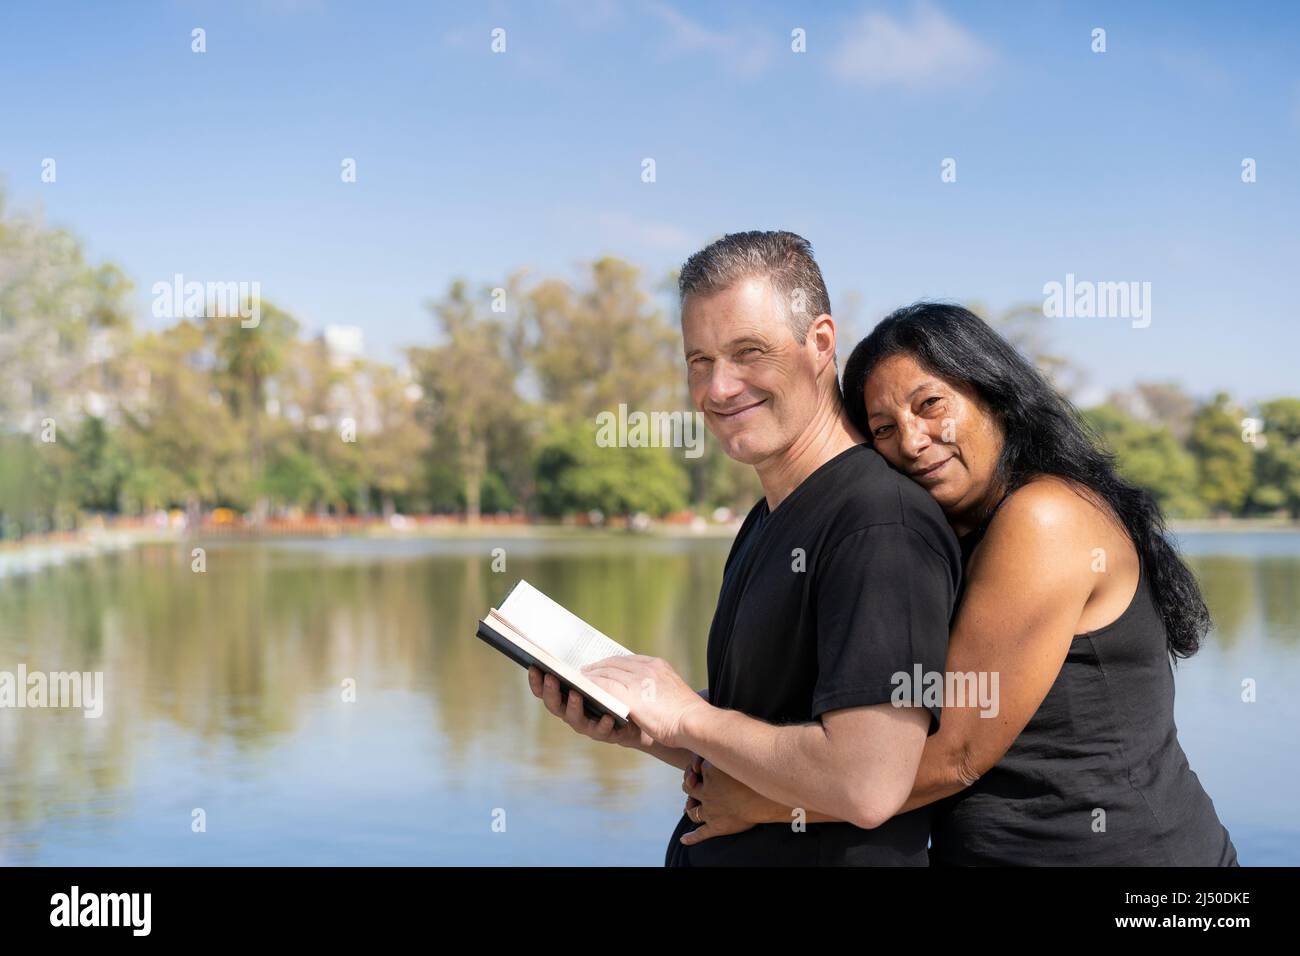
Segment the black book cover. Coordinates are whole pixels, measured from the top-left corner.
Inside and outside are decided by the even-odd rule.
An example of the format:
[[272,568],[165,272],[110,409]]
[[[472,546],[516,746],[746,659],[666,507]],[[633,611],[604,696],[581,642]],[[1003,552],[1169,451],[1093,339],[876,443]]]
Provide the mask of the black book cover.
[[[567,701],[567,695],[571,685],[560,675],[555,673],[520,647],[493,628],[486,622],[479,620],[477,631],[478,637],[525,668],[536,666],[545,673],[552,673],[560,683],[562,700]],[[600,702],[584,696],[584,712],[595,721],[607,714],[614,719],[616,728],[621,728],[628,724],[626,720],[609,710]]]

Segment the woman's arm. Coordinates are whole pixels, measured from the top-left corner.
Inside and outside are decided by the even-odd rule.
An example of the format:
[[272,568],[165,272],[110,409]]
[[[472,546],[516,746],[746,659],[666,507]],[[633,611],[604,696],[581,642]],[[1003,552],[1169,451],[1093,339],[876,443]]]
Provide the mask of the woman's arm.
[[[1042,702],[1060,670],[1084,608],[1100,582],[1124,563],[1120,554],[1110,554],[1109,571],[1095,572],[1097,549],[1116,551],[1126,543],[1093,505],[1056,479],[1041,479],[1026,485],[1004,503],[970,567],[966,590],[956,616],[945,668],[948,674],[973,674],[974,685],[991,691],[988,700],[944,700],[940,729],[927,739],[911,793],[898,812],[919,808],[970,786],[1002,757]],[[717,815],[735,818],[740,814],[751,822],[791,822],[792,808],[755,793],[743,794],[714,769]],[[709,805],[710,786],[688,768],[683,790]],[[808,813],[807,822],[830,822],[836,818]]]
[[946,667],[949,674],[972,674],[994,692],[987,707],[978,701],[945,699],[940,730],[928,739],[912,792],[900,813],[926,805],[967,788],[999,761],[1042,703],[1060,671],[1086,605],[1106,572],[1094,572],[1096,549],[1115,548],[1114,529],[1107,527],[1095,507],[1058,480],[1040,480],[1027,485],[1006,501],[983,542],[956,619]]

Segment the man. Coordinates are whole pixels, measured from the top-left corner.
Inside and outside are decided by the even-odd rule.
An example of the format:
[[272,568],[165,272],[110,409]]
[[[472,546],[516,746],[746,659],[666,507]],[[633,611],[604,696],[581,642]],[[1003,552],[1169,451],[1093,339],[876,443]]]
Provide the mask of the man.
[[895,706],[896,675],[942,673],[960,572],[959,547],[938,506],[921,487],[889,468],[854,429],[843,411],[835,363],[836,332],[824,283],[808,241],[788,232],[748,232],[726,236],[689,258],[679,277],[684,345],[691,397],[728,456],[754,466],[764,491],[733,542],[709,636],[707,692],[694,692],[665,661],[640,655],[606,658],[583,671],[630,706],[631,723],[614,733],[611,718],[587,719],[576,691],[562,705],[555,679],[530,670],[530,686],[550,710],[583,734],[643,750],[685,771],[698,757],[767,797],[794,808],[791,824],[771,823],[683,846],[681,835],[707,825],[694,805],[680,820],[665,855],[667,865],[750,864],[926,865],[930,808],[893,816],[909,795],[926,737],[938,728],[939,707]]

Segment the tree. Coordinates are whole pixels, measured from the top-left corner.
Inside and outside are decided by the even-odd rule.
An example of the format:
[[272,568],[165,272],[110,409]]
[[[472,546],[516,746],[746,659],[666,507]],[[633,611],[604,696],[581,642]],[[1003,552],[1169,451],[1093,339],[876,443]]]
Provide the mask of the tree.
[[478,522],[481,511],[483,482],[488,472],[489,451],[494,433],[510,426],[522,412],[515,386],[517,371],[511,359],[511,344],[507,324],[486,314],[480,303],[490,300],[490,292],[473,299],[464,280],[455,280],[444,297],[428,304],[444,340],[437,348],[409,348],[407,355],[426,402],[426,412],[434,439],[435,454],[446,454],[463,490],[467,521]]
[[379,494],[384,515],[389,518],[396,511],[396,502],[409,500],[419,490],[422,474],[421,464],[430,446],[430,434],[418,422],[417,413],[422,391],[410,378],[394,369],[376,364],[368,367],[374,405],[377,431],[361,436],[368,482]]
[[1150,492],[1165,513],[1174,517],[1197,517],[1204,510],[1192,490],[1196,475],[1195,462],[1167,429],[1142,423],[1112,406],[1104,405],[1087,410],[1083,416],[1102,439],[1105,445],[1116,457],[1117,467],[1121,475],[1134,484]]
[[323,335],[309,341],[294,340],[287,345],[285,362],[273,385],[275,394],[268,407],[276,412],[276,426],[268,440],[281,479],[288,475],[306,476],[306,459],[312,462],[310,472],[320,475],[306,484],[314,493],[305,500],[299,492],[291,498],[278,498],[289,486],[279,481],[263,490],[275,502],[324,510],[366,509],[368,502],[365,455],[361,448],[378,426],[373,420],[372,398],[362,359],[332,354]]
[[[260,322],[254,327],[244,327],[239,317],[209,317],[205,328],[218,360],[218,378],[235,414],[247,426],[249,471],[254,484],[259,486],[264,477],[265,459],[262,429],[267,400],[266,385],[281,367],[288,347],[296,335],[298,324],[293,317],[267,302],[260,305]],[[256,505],[259,518],[265,514],[267,502],[260,496]]]
[[[88,411],[94,416],[105,410],[114,378],[112,366],[131,333],[127,299],[130,286],[122,272],[111,264],[93,266],[86,262],[81,243],[71,233],[46,228],[38,217],[9,216],[0,192],[0,525],[6,536],[70,526],[76,521],[77,494],[88,489],[73,478],[74,458],[69,447]],[[42,441],[42,435],[53,435],[55,441]]]
[[1193,417],[1189,447],[1197,461],[1198,473],[1196,488],[1198,497],[1212,512],[1238,514],[1250,495],[1253,483],[1254,454],[1251,445],[1243,440],[1244,411],[1232,404],[1227,393],[1218,393],[1213,400],[1200,408]]
[[1130,390],[1111,393],[1107,402],[1133,417],[1148,424],[1163,426],[1168,429],[1179,443],[1186,444],[1190,439],[1193,419],[1197,408],[1197,402],[1175,382],[1139,382]]
[[656,517],[684,508],[687,502],[688,481],[685,471],[678,463],[679,450],[660,447],[602,447],[598,444],[595,425],[581,424],[557,426],[544,438],[538,451],[536,468],[538,506],[543,514],[554,516],[597,509],[605,515],[631,515],[641,511]]
[[1252,497],[1253,504],[1264,510],[1286,509],[1293,520],[1300,519],[1300,398],[1281,398],[1262,404],[1261,411],[1263,422],[1262,447],[1256,457],[1257,486]]
[[130,472],[130,463],[117,434],[109,429],[104,419],[96,416],[86,416],[71,441],[73,487],[75,500],[80,507],[103,511],[114,511],[118,508],[123,485]]
[[601,411],[615,411],[621,402],[631,409],[682,408],[685,378],[679,335],[641,287],[639,270],[624,261],[607,256],[591,264],[588,286],[578,290],[559,280],[546,280],[531,290],[526,299],[523,323],[523,353],[539,382],[542,398],[554,422],[594,421]]
[[289,445],[276,451],[269,462],[260,489],[275,502],[305,508],[339,498],[339,493],[334,479],[316,458],[298,448]]
[[197,518],[201,503],[248,504],[249,470],[245,444],[230,405],[213,380],[214,359],[202,329],[187,319],[167,329],[143,335],[136,341],[125,362],[117,409],[122,422],[122,441],[131,464],[122,488],[121,510],[129,512],[184,503],[192,518]]

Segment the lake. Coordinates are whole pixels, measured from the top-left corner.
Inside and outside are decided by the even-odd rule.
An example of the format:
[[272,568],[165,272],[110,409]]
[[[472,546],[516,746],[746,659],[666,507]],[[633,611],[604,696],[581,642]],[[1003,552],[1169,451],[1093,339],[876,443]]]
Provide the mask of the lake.
[[[681,808],[680,772],[642,754],[582,739],[548,714],[527,689],[525,673],[474,637],[477,618],[523,576],[626,646],[670,660],[694,687],[705,686],[705,642],[729,540],[596,534],[557,539],[508,536],[473,539],[338,539],[326,541],[205,542],[205,570],[192,571],[191,544],[149,544],[0,580],[0,671],[103,671],[103,715],[88,719],[80,709],[0,709],[0,865],[659,864]],[[1297,673],[1300,669],[1300,532],[1185,532],[1179,541],[1203,584],[1217,628],[1200,654],[1177,667],[1176,715],[1181,744],[1230,831],[1244,865],[1300,865],[1300,834],[1292,811],[1297,780]],[[494,572],[492,548],[504,548],[506,571]],[[1256,701],[1241,700],[1246,679],[1255,682]]]

